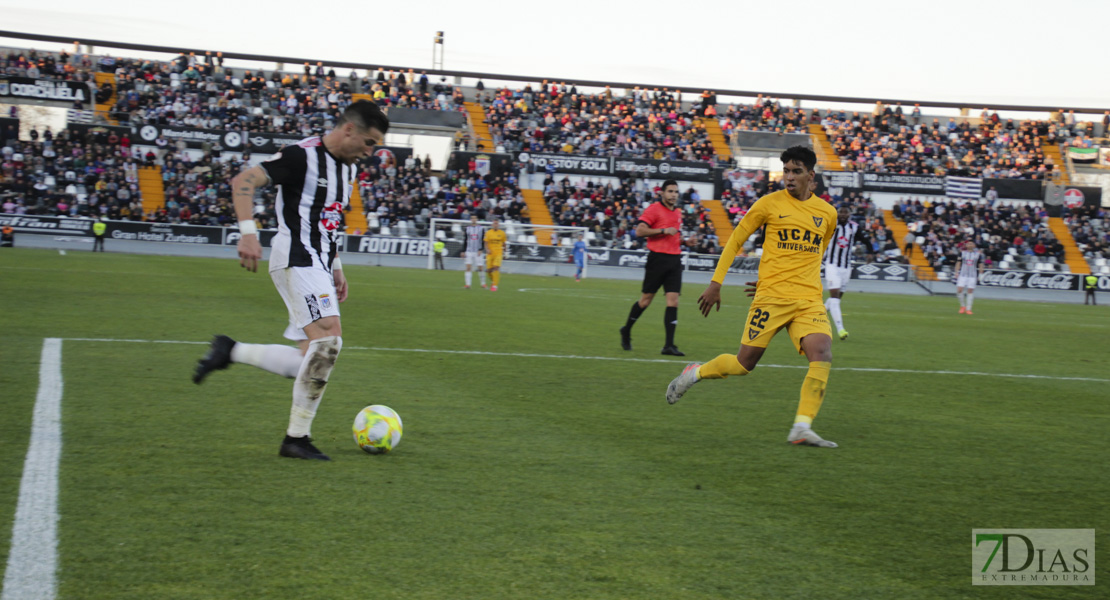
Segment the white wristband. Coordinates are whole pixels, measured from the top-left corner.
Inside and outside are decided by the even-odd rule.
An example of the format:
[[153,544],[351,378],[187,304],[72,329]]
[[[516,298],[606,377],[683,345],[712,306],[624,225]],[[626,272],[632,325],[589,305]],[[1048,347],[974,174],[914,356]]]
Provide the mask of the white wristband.
[[241,235],[257,235],[258,231],[256,223],[252,220],[244,220],[238,222],[238,227]]
[[338,256],[333,259],[332,265],[332,269],[333,271],[338,270],[342,270],[342,264],[339,257]]

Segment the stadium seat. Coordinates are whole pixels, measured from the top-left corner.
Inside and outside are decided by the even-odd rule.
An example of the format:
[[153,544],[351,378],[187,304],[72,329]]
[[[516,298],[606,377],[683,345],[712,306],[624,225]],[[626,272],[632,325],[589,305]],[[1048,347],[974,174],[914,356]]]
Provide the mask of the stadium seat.
[[390,228],[387,226],[382,226],[379,231],[380,235],[387,236],[392,235]]
[[435,233],[435,239],[442,241],[447,239],[447,235],[445,231],[441,229],[437,229]]

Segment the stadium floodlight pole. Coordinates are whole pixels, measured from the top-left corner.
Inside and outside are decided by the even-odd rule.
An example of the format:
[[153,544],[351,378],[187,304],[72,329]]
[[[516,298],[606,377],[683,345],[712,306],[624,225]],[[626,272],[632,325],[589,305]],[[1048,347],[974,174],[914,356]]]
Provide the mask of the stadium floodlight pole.
[[443,70],[445,46],[444,45],[444,31],[437,31],[434,38],[433,48],[432,67],[433,70]]

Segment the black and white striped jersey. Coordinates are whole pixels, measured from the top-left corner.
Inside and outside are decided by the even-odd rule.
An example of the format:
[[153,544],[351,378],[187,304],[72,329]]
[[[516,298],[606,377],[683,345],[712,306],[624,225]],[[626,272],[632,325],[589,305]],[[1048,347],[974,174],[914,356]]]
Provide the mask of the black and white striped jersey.
[[465,251],[469,252],[484,253],[484,240],[485,228],[480,225],[466,225],[466,246]]
[[852,250],[855,244],[859,228],[859,224],[849,219],[848,223],[842,225],[838,223],[833,237],[829,242],[825,257],[825,265],[843,268],[851,268]]
[[291,267],[317,267],[329,271],[337,254],[337,242],[343,226],[345,213],[353,188],[357,166],[344,164],[329,153],[317,135],[282,149],[278,154],[261,164],[273,184],[279,186],[275,208],[278,224],[278,234],[272,239],[269,266],[270,271]]
[[963,249],[960,254],[960,268],[958,273],[958,277],[978,279],[978,267],[982,256],[979,250],[968,251]]

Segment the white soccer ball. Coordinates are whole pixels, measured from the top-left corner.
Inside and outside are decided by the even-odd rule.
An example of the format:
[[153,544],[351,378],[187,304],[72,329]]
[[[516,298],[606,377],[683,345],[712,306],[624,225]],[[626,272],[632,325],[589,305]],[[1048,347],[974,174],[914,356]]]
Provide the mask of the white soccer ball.
[[356,416],[353,426],[354,439],[360,448],[369,454],[380,454],[387,453],[397,446],[402,436],[402,421],[399,415],[389,407],[382,405],[370,405],[361,410]]

